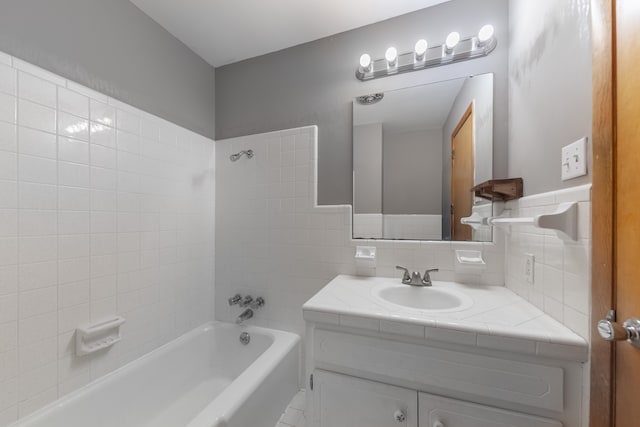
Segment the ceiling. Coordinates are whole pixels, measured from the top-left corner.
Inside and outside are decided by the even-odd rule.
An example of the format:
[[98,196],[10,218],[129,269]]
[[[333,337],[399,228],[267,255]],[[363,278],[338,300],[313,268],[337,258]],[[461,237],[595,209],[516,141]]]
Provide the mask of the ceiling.
[[365,124],[382,123],[384,132],[389,133],[404,132],[422,130],[441,130],[446,122],[454,102],[466,79],[466,77],[424,85],[385,92],[384,97],[380,102],[370,105],[361,105],[354,101],[353,121],[355,126]]
[[216,67],[287,48],[425,8],[449,0],[179,0],[129,0],[209,63]]

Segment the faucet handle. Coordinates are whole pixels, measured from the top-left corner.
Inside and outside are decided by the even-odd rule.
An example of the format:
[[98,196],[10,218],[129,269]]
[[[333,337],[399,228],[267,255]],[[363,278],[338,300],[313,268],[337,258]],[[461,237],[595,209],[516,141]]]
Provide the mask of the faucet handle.
[[250,296],[250,295],[246,295],[239,303],[240,307],[245,307],[249,305],[253,302],[253,297]]
[[438,268],[435,268],[431,269],[427,269],[424,274],[423,277],[422,281],[424,285],[429,286],[433,285],[432,284],[432,281],[430,275],[430,273],[434,272],[438,272],[439,270]]
[[264,306],[265,305],[265,301],[264,298],[260,297],[257,297],[250,305],[250,307],[253,309],[258,309]]
[[402,279],[402,282],[406,284],[411,282],[411,276],[409,270],[405,267],[398,265],[397,264],[396,269],[401,270],[405,271],[404,272]]
[[230,307],[231,306],[239,304],[242,299],[242,296],[239,294],[237,294],[232,297],[228,299],[228,303]]

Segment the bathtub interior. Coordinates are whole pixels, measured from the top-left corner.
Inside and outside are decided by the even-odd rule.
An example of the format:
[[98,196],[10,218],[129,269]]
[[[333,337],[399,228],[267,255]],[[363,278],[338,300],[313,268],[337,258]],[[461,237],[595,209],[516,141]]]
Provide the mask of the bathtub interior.
[[251,328],[251,344],[243,345],[238,338],[242,329],[235,325],[213,322],[191,332],[58,401],[16,424],[16,427],[67,427],[78,426],[113,427],[168,427],[185,426],[238,378],[244,371],[270,348],[274,341],[274,335],[261,328]]

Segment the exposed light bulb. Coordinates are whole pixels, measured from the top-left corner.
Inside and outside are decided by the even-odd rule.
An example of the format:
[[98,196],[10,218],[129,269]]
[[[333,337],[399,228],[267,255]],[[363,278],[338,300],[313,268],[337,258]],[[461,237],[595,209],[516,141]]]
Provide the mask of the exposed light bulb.
[[488,24],[489,25],[484,25],[480,30],[478,34],[478,41],[479,45],[483,45],[493,38],[494,32],[494,28],[492,25]]
[[398,55],[395,47],[390,47],[386,50],[385,54],[385,58],[387,61],[389,67],[394,67],[396,64]]
[[455,46],[459,43],[460,39],[460,34],[457,32],[451,32],[447,37],[445,43],[447,53],[451,53]]
[[428,43],[425,39],[421,39],[416,42],[414,49],[415,53],[415,59],[416,61],[420,61],[424,60],[424,57],[428,47]]
[[365,53],[365,54],[361,55],[359,63],[360,63],[361,71],[366,72],[370,72],[372,68],[372,62],[371,57],[369,54]]

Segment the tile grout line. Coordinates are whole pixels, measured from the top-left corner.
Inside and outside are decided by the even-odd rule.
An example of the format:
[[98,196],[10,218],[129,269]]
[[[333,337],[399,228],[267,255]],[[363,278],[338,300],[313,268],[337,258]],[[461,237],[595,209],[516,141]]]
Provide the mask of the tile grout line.
[[[60,291],[60,261],[59,242],[60,238],[59,231],[59,224],[60,214],[59,203],[60,199],[59,190],[60,183],[59,150],[59,105],[59,86],[56,84],[56,100],[55,121],[56,143],[56,220],[56,274],[57,272],[56,286],[56,344],[59,349],[60,343],[60,303],[59,299]],[[58,367],[60,362],[60,356],[57,351],[56,358],[56,398],[59,398],[60,390],[59,371]]]
[[[19,75],[18,71],[14,68],[16,85],[15,96],[15,115],[14,119],[15,123],[16,157],[16,209],[17,215],[16,240],[17,262],[16,269],[17,281],[16,285],[17,305],[17,312],[16,327],[17,331],[16,342],[16,349],[18,360],[18,365],[16,375],[16,383],[19,388],[20,380],[20,362],[19,358],[20,350],[21,325],[20,318],[20,298],[22,294],[20,287],[20,265],[21,267],[20,246],[21,227],[20,220],[20,187],[19,183],[20,171],[20,139],[19,124],[20,120],[19,109],[19,98],[20,88]],[[15,409],[18,418],[20,414],[19,407],[20,402],[16,399]],[[13,67],[13,57],[11,57],[11,63]]]

